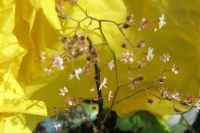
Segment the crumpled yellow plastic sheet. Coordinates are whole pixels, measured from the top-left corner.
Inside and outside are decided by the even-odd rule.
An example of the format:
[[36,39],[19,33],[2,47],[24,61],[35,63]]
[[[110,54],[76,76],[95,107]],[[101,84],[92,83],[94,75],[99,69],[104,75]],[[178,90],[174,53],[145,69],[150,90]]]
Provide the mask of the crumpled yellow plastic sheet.
[[[68,32],[68,29],[62,29],[55,9],[55,1],[51,0],[0,0],[0,133],[8,133],[12,132],[23,133],[29,133],[39,121],[46,117],[39,117],[38,115],[44,116],[51,115],[51,109],[55,106],[61,106],[63,103],[63,99],[57,96],[59,89],[65,85],[68,87],[70,96],[83,97],[92,97],[93,94],[88,93],[92,83],[88,83],[88,77],[81,75],[81,81],[74,80],[68,81],[68,75],[73,71],[71,66],[66,66],[66,71],[54,74],[48,77],[41,73],[42,68],[38,59],[40,52],[44,51],[50,54],[57,49],[61,35]],[[125,16],[133,13],[138,20],[144,17],[147,18],[157,19],[163,12],[167,17],[167,25],[161,30],[153,34],[148,30],[143,32],[144,37],[151,41],[150,46],[154,48],[156,53],[162,54],[164,52],[169,52],[171,56],[171,66],[174,62],[181,66],[181,73],[177,76],[171,76],[168,81],[169,87],[186,95],[199,95],[200,77],[199,67],[200,54],[200,13],[199,9],[200,3],[198,0],[187,0],[183,1],[175,0],[171,1],[167,0],[142,0],[138,1],[134,0],[80,0],[79,4],[90,13],[91,16],[118,21],[124,20]],[[174,114],[173,104],[167,101],[162,101],[144,92],[115,105],[114,108],[120,115],[127,115],[135,111],[143,109],[151,112],[160,116]],[[127,81],[127,68],[124,64],[120,62],[120,45],[123,41],[123,37],[117,31],[116,27],[109,24],[104,24],[103,29],[110,44],[116,54],[117,58],[118,69],[120,77],[120,83]],[[153,80],[156,76],[157,71],[163,67],[157,60],[153,61],[140,72],[146,74],[147,84],[153,83]],[[108,77],[108,88],[115,91],[115,87],[114,72],[109,71],[108,68],[102,67],[102,77]],[[97,49],[99,53],[105,53],[104,56],[100,56],[100,60],[105,62],[113,59],[107,48]],[[70,7],[67,9],[69,16],[76,18],[80,18],[84,15],[75,7]],[[117,100],[122,98],[133,92],[127,88],[122,88],[119,93]],[[136,40],[135,29],[131,28],[125,32],[133,42]],[[92,38],[96,43],[102,39],[92,34]],[[83,66],[82,61],[78,61],[74,63],[77,68]],[[147,98],[151,98],[155,101],[152,105],[147,102]],[[74,23],[66,23],[66,27],[74,26]],[[178,109],[185,110],[181,105]],[[110,90],[103,90],[105,94]]]
[[[54,1],[49,2],[44,0],[42,1],[30,0],[1,0],[0,3],[0,133],[9,133],[14,132],[19,133],[28,132],[32,132],[29,127],[27,127],[24,113],[25,114],[47,116],[47,112],[45,104],[42,100],[29,99],[29,97],[26,93],[25,87],[21,84],[20,84],[18,79],[20,71],[24,71],[23,66],[22,60],[27,60],[25,61],[29,64],[27,69],[32,70],[32,65],[34,69],[35,61],[35,56],[39,50],[47,46],[53,45],[55,41],[60,33],[59,23],[57,17],[55,10]],[[30,76],[33,75],[29,73]]]

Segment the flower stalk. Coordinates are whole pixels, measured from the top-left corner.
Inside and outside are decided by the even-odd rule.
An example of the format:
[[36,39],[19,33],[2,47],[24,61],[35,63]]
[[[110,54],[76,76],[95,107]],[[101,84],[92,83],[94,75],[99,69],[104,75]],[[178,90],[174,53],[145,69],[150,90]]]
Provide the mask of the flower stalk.
[[[100,82],[100,69],[98,63],[98,62],[96,59],[94,62],[95,73],[95,77],[94,78],[96,82],[96,88],[98,96],[98,110],[97,123],[97,127],[99,130],[100,133],[102,130],[101,122],[103,119],[103,102],[104,104],[103,100],[102,91],[100,88],[101,83]],[[88,37],[87,36],[87,40],[89,44],[89,51],[91,55],[92,56],[93,56],[95,49],[90,38]]]

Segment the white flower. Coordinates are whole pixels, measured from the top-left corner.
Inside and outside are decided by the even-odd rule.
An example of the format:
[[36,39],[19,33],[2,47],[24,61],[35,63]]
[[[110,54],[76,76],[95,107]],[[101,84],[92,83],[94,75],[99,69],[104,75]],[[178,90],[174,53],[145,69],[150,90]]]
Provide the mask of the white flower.
[[112,91],[110,89],[108,96],[108,101],[112,100],[110,99],[114,97],[113,95],[112,97]]
[[165,17],[163,13],[161,17],[159,17],[159,29],[160,29],[165,25],[166,25]]
[[198,113],[200,110],[200,100],[196,102],[198,103],[195,104],[195,106]]
[[44,68],[44,72],[48,74],[48,75],[52,73],[53,72],[51,68]]
[[113,60],[109,62],[108,61],[107,65],[110,70],[111,70],[115,67],[114,66]]
[[104,78],[100,85],[99,89],[100,91],[103,87],[106,88],[107,88],[106,83],[107,85],[107,78],[105,76]]
[[175,73],[173,74],[178,74],[180,72],[180,68],[174,64],[173,65],[173,68],[170,70]]
[[45,52],[41,52],[40,55],[40,59],[42,63],[44,60],[46,60],[46,55],[45,57],[46,53]]
[[123,56],[121,60],[122,62],[126,63],[133,62],[133,53],[130,53],[128,50]]
[[147,61],[148,61],[152,60],[154,56],[153,53],[153,48],[149,47],[148,51],[147,52]]
[[168,54],[163,54],[160,59],[162,61],[165,63],[169,61],[170,57],[171,56],[167,53]]
[[83,69],[81,68],[77,68],[79,69],[75,69],[74,73],[73,73],[69,75],[69,80],[73,79],[75,76],[79,81],[80,79],[79,75],[82,73],[83,73]]
[[65,96],[65,95],[68,91],[68,90],[64,85],[64,88],[62,89],[60,89],[60,91],[59,95],[61,96]]
[[64,62],[62,58],[58,55],[54,55],[53,57],[52,66],[58,68],[59,70],[63,70],[64,68],[63,63],[64,65]]

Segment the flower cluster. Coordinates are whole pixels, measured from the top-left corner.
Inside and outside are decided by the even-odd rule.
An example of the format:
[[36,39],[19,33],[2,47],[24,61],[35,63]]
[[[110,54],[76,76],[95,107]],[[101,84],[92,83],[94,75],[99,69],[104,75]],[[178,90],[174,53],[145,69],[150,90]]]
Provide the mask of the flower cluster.
[[[188,106],[192,106],[194,103],[194,98],[191,96],[187,97],[183,96],[179,91],[175,92],[170,90],[167,86],[166,82],[168,77],[165,74],[165,72],[170,72],[176,75],[180,73],[180,67],[174,64],[172,68],[164,68],[161,72],[158,70],[159,75],[158,78],[159,84],[156,79],[155,84],[149,87],[142,84],[146,80],[146,76],[140,75],[136,76],[132,73],[143,68],[155,60],[156,62],[156,50],[150,46],[146,46],[148,41],[143,38],[137,41],[136,45],[133,44],[126,35],[124,31],[129,28],[133,25],[136,25],[139,31],[144,30],[148,27],[152,26],[154,32],[163,28],[166,24],[166,18],[164,14],[163,14],[155,21],[143,18],[138,22],[136,22],[134,15],[128,15],[122,23],[118,23],[114,21],[110,20],[102,20],[91,16],[81,7],[77,3],[77,1],[70,1],[71,4],[78,5],[77,7],[85,14],[85,18],[78,20],[75,19],[62,14],[62,8],[56,8],[60,17],[61,21],[74,21],[77,25],[74,32],[71,34],[64,35],[60,38],[63,45],[63,53],[59,55],[57,54],[53,55],[49,66],[45,67],[44,71],[48,74],[50,74],[55,71],[55,68],[60,71],[65,69],[64,65],[72,65],[73,69],[68,76],[68,80],[76,79],[81,82],[82,80],[81,75],[85,74],[90,77],[94,77],[92,81],[95,83],[97,88],[93,87],[93,85],[88,89],[88,93],[98,92],[98,95],[89,100],[94,100],[98,102],[102,99],[105,100],[105,95],[109,103],[110,101],[114,105],[118,91],[119,85],[117,86],[117,90],[113,92],[113,88],[108,88],[109,83],[108,80],[110,81],[106,76],[100,81],[100,76],[102,72],[100,67],[105,67],[115,73],[117,77],[116,80],[119,78],[117,66],[120,63],[128,66],[128,72],[127,83],[121,85],[127,87],[134,91],[139,89],[142,93],[141,88],[146,87],[145,91],[152,91],[148,88],[158,88],[157,92],[160,92],[159,98],[171,101],[176,101],[184,105]],[[112,48],[106,38],[101,28],[103,22],[107,22],[116,25],[119,30],[124,38],[124,42],[121,46],[121,53],[116,53]],[[95,47],[104,47],[104,46],[108,47],[115,58],[108,60],[103,60],[102,62],[101,55],[104,55]],[[170,66],[166,63],[171,63],[171,57],[169,53],[165,53],[158,57],[159,61],[165,64],[165,66]],[[90,33],[97,33],[105,41],[98,44],[94,44],[90,37]],[[90,24],[84,27],[83,28],[81,24],[86,20],[90,20],[92,22],[98,22],[98,27],[94,29],[90,29]],[[67,97],[64,102],[68,105],[73,106],[79,104],[76,99]],[[75,69],[73,62],[80,59],[84,59],[84,64]],[[61,88],[60,90],[59,96],[65,96],[68,90],[65,86],[62,90]],[[41,62],[44,62],[47,58],[45,53],[41,51],[40,58]],[[153,103],[153,99],[148,99],[148,103]],[[199,102],[195,105],[199,110]],[[91,108],[95,108],[94,107],[91,103]],[[116,54],[121,55],[116,57]],[[104,92],[108,93],[102,95]]]

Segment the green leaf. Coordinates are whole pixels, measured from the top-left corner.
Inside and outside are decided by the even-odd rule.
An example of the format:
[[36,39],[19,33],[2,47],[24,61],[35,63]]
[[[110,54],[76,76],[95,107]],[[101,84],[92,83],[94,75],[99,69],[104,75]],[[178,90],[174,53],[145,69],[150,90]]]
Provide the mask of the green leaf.
[[170,133],[170,128],[160,119],[156,117],[150,113],[146,111],[142,111],[135,113],[135,115],[130,117],[126,117],[120,118],[117,120],[117,128],[118,128],[123,131],[130,131],[134,133],[136,132],[145,133]]

